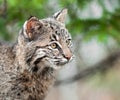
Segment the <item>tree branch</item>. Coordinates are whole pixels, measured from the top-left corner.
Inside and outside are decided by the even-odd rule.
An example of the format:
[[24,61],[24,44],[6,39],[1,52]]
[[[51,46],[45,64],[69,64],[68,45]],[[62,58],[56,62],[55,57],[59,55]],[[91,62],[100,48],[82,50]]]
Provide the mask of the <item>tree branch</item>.
[[65,80],[60,80],[56,81],[55,86],[57,86],[69,84],[80,80],[92,75],[96,74],[98,72],[104,72],[108,70],[113,67],[114,67],[114,65],[120,58],[120,51],[118,52],[114,52],[116,53],[112,54],[108,57],[99,63],[94,66],[90,66],[92,67],[86,69],[82,71],[76,75],[70,78],[64,79]]

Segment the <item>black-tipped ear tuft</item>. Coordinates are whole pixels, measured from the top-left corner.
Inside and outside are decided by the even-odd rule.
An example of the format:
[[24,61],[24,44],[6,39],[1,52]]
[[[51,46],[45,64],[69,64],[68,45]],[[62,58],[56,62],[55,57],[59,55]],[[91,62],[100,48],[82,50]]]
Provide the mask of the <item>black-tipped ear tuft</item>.
[[52,16],[58,21],[62,23],[66,22],[65,21],[65,18],[67,14],[68,10],[66,9],[62,9],[64,10],[59,11]]

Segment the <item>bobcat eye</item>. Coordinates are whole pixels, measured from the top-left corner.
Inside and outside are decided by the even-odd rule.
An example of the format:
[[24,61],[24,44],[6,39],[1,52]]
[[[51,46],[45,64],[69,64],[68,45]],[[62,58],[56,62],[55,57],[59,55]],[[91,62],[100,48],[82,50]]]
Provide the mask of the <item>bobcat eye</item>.
[[52,49],[56,49],[57,48],[57,44],[55,43],[53,43],[50,45]]
[[66,40],[67,45],[69,45],[71,41],[69,38],[68,40]]

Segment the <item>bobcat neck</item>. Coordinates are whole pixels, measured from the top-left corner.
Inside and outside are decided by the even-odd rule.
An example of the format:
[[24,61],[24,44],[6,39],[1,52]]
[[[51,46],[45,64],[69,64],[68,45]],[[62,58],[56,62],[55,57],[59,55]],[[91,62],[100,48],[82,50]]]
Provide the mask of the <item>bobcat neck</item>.
[[[17,50],[15,59],[15,63],[17,71],[16,73],[17,73],[16,77],[14,78],[13,78],[12,82],[12,86],[10,92],[11,90],[11,95],[15,98],[22,100],[44,100],[45,97],[47,93],[49,88],[51,87],[55,80],[55,70],[49,66],[41,59],[38,64],[35,65],[30,65],[24,60],[25,56],[24,50],[18,43],[16,46],[15,44],[13,51],[16,51]],[[21,52],[18,51],[23,51],[23,53]],[[32,66],[32,68],[30,67]],[[17,90],[19,91],[16,91]]]

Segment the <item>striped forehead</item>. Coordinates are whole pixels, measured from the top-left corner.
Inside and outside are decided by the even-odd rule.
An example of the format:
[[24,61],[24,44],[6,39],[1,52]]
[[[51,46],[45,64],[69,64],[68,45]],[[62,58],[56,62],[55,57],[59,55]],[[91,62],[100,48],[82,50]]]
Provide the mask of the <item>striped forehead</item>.
[[53,32],[51,38],[52,36],[52,40],[57,40],[55,41],[64,40],[71,39],[70,34],[66,31],[68,30],[62,29],[57,30],[59,29],[55,30],[55,32]]
[[63,39],[70,38],[70,34],[69,34],[67,29],[62,25],[56,24],[55,23],[53,24],[52,22],[51,26],[54,27],[55,33],[58,37],[63,38]]
[[64,29],[60,29],[60,33],[58,34],[61,39],[66,39],[70,38],[68,31]]
[[[48,20],[43,20],[44,22],[49,24],[51,29],[55,31],[56,32],[52,34],[52,36],[54,39],[54,40],[58,39],[56,40],[61,39],[65,39],[65,40],[69,38],[71,38],[70,34],[69,34],[67,29],[65,28],[64,24],[57,22],[54,20],[50,18],[46,19]],[[54,36],[55,33],[56,36]]]

